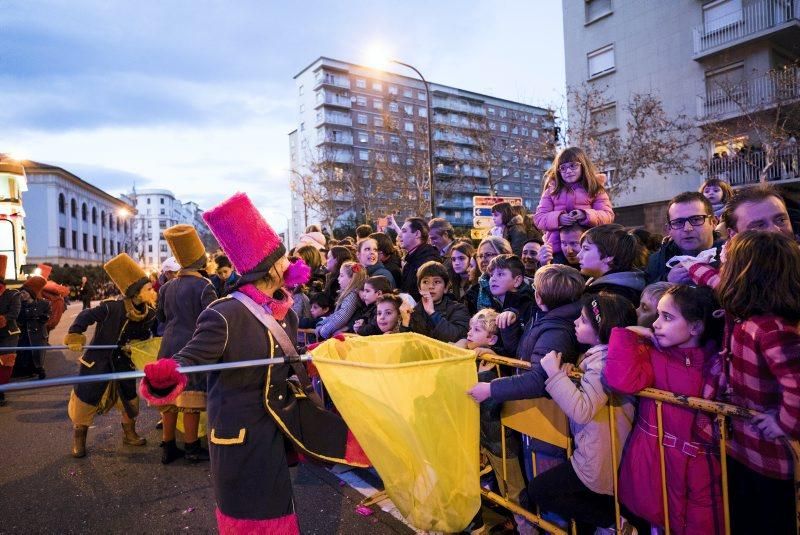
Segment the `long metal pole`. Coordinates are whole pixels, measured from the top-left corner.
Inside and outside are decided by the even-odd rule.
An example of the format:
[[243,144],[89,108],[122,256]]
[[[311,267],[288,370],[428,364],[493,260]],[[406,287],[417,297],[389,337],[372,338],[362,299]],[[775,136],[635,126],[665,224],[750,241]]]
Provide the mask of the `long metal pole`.
[[[122,372],[79,376],[70,376],[34,381],[11,383],[0,385],[0,392],[6,392],[54,387],[87,383],[127,380],[143,378],[145,375],[143,371]],[[217,371],[287,363],[287,358],[270,358],[253,360],[230,362],[206,365],[179,367],[178,372],[185,374],[203,373]],[[312,360],[310,356],[303,356],[298,359],[304,361]]]
[[433,135],[431,125],[431,116],[432,114],[430,85],[418,69],[411,65],[397,60],[391,60],[392,62],[406,67],[414,71],[424,83],[426,89],[427,127],[428,149],[428,165],[430,185],[430,200],[431,218],[436,217],[435,185],[434,170],[433,141]]
[[[0,351],[7,352],[21,351],[48,350],[66,350],[70,347],[66,345],[48,345],[46,346],[26,346],[4,347],[0,347]],[[86,346],[82,346],[82,350],[103,350],[116,349],[120,347],[119,345],[88,345]]]

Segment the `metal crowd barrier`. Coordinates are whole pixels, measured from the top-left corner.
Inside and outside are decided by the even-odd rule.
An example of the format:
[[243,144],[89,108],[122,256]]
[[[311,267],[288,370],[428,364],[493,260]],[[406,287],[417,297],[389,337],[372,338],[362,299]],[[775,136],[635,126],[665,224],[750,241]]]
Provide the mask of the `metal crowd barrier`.
[[[716,415],[716,419],[720,430],[719,445],[720,449],[721,485],[722,489],[724,533],[730,535],[730,515],[728,499],[727,452],[727,430],[726,417],[743,418],[751,418],[760,414],[756,411],[733,405],[702,398],[679,395],[674,393],[653,388],[647,388],[634,395],[655,400],[656,405],[663,506],[665,515],[665,535],[670,534],[666,468],[663,437],[662,407],[664,403],[686,407]],[[502,496],[481,488],[482,495],[487,499],[505,508],[515,514],[521,515],[533,524],[554,535],[566,535],[570,533],[510,500],[507,495]],[[616,431],[613,394],[609,398],[609,420],[612,451],[612,463],[616,529],[619,534],[621,526],[620,504],[618,498],[618,478],[617,453],[619,446]],[[800,535],[800,441],[792,440],[787,442],[793,455],[796,511],[796,532]],[[476,357],[486,362],[527,370],[531,369],[530,362],[493,355],[486,354]],[[505,428],[515,429],[502,423],[501,428],[501,443],[504,473],[495,475],[506,481],[505,461],[506,457]],[[572,380],[580,380],[582,372],[572,371],[569,375]],[[575,534],[575,523],[571,521],[571,533]],[[536,462],[534,457],[534,474]],[[568,456],[572,453],[568,450]]]

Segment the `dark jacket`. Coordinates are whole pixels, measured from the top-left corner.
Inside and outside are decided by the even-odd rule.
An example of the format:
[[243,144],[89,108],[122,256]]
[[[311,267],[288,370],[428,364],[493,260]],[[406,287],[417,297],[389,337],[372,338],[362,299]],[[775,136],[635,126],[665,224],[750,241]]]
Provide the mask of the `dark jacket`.
[[[684,255],[688,253],[681,251],[674,241],[671,240],[661,246],[659,250],[652,253],[649,258],[645,272],[647,285],[655,282],[666,281],[671,268],[666,267],[666,263],[675,256]],[[717,269],[719,266],[719,256],[724,240],[716,240],[712,246],[717,249],[717,254],[714,261],[711,265]]]
[[77,289],[77,295],[81,301],[86,301],[91,300],[94,296],[94,290],[90,282],[88,281]]
[[639,306],[642,289],[646,286],[645,273],[639,270],[619,272],[609,272],[599,277],[590,279],[587,283],[583,294],[591,295],[603,292],[619,295],[629,300],[635,307]]
[[[265,389],[269,385],[284,385],[291,369],[287,364],[234,369],[208,373],[207,403],[211,466],[211,478],[218,506],[223,513],[238,518],[261,518],[274,517],[292,513],[290,480],[286,460],[284,437],[265,408]],[[200,314],[195,333],[185,347],[173,355],[180,365],[195,365],[242,361],[285,356],[281,347],[268,333],[267,328],[241,303],[230,296],[216,301]],[[280,323],[291,341],[296,339],[297,317],[291,309]]]
[[158,355],[159,358],[170,357],[186,345],[194,333],[199,315],[207,306],[217,299],[217,295],[211,282],[207,279],[201,277],[187,276],[179,276],[170,280],[159,289],[157,307],[157,319],[164,324],[162,340]]
[[444,342],[453,343],[465,338],[469,327],[470,314],[466,307],[448,295],[444,295],[441,301],[434,305],[434,315],[428,315],[421,302],[417,303],[412,312],[409,326],[409,330]]
[[355,319],[362,319],[364,324],[355,332],[362,336],[378,335],[383,334],[377,324],[376,313],[377,315],[377,307],[376,303],[364,307]]
[[517,315],[517,321],[523,324],[527,324],[536,306],[534,296],[534,291],[531,285],[524,283],[514,291],[508,293],[504,296],[504,300],[501,304],[496,298],[492,299],[495,306],[491,307],[497,312],[512,311]]
[[383,276],[387,278],[390,284],[392,289],[396,288],[396,282],[391,272],[379,261],[377,263],[371,266],[367,266],[366,269],[368,277],[379,276]]
[[432,245],[424,243],[405,256],[405,263],[402,270],[402,277],[399,287],[401,291],[410,294],[416,301],[420,301],[420,296],[417,283],[417,270],[426,262],[431,261],[442,262],[438,249]]
[[216,294],[219,297],[223,297],[229,294],[235,286],[237,281],[241,278],[237,273],[233,272],[227,280],[223,280],[216,274],[211,276],[210,279]]
[[[143,318],[139,321],[128,320],[123,299],[104,301],[92,308],[83,310],[75,319],[67,331],[71,333],[84,333],[92,324],[96,325],[90,345],[114,345],[123,346],[134,340],[144,340],[150,338],[150,327],[155,318],[155,309],[148,307]],[[81,365],[79,375],[92,375],[135,370],[132,361],[120,348],[113,350],[86,350],[79,360]],[[108,383],[81,383],[75,386],[75,393],[81,401],[90,405],[97,405],[100,401]],[[128,401],[137,397],[135,380],[117,381],[122,397]]]
[[11,347],[16,346],[19,338],[20,330],[17,321],[21,307],[21,299],[19,291],[6,288],[0,294],[0,316],[4,317],[6,321],[6,325],[0,328],[0,346]]
[[523,247],[529,238],[528,233],[525,228],[521,216],[518,215],[513,217],[505,227],[505,236],[511,246],[513,253],[518,256],[521,256]]
[[401,283],[402,279],[402,267],[401,260],[399,255],[395,253],[388,258],[386,262],[383,262],[383,266],[391,273],[396,285],[395,287]]
[[516,357],[532,363],[532,369],[513,376],[496,379],[491,382],[491,397],[497,401],[505,401],[545,396],[545,382],[548,376],[538,363],[546,354],[554,350],[562,353],[562,363],[577,363],[579,348],[575,333],[574,321],[580,316],[581,302],[563,305],[548,312],[539,311],[524,328],[517,322],[512,326],[500,331],[501,339],[505,348],[516,347]]
[[19,326],[21,330],[20,345],[31,346],[38,346],[45,345],[47,334],[46,324],[50,317],[51,309],[49,301],[43,298],[37,298],[25,288],[20,289],[21,307],[18,319]]

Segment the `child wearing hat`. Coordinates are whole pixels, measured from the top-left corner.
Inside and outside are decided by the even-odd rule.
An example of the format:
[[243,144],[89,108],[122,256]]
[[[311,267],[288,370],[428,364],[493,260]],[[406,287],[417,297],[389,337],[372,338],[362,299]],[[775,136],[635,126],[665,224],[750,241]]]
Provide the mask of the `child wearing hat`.
[[[290,263],[281,240],[245,194],[238,193],[203,214],[204,219],[240,276],[229,297],[217,300],[201,313],[191,340],[170,359],[162,359],[145,367],[145,377],[140,386],[140,393],[153,404],[168,403],[177,398],[186,383],[186,377],[177,371],[177,366],[237,362],[296,354],[293,342],[296,338],[297,317],[292,308],[291,293],[284,287],[307,282],[311,271],[301,259]],[[289,375],[305,375],[304,368],[287,363],[258,367],[238,368],[209,373],[207,402],[212,482],[217,504],[217,520],[220,533],[299,533],[287,460],[285,436],[296,446],[313,455],[292,421],[282,419],[282,409],[276,404],[289,398],[287,382]],[[323,443],[330,436],[338,449],[324,452],[328,459],[367,466],[368,462],[347,430],[333,426],[325,429],[325,437],[314,437]],[[312,434],[321,430],[309,425],[303,432]]]
[[[186,224],[179,224],[166,229],[163,234],[178,265],[175,276],[160,287],[158,292],[157,319],[164,327],[158,359],[169,358],[183,348],[192,337],[200,313],[217,298],[213,284],[198,272],[206,267],[207,260],[205,248],[195,228]],[[200,413],[206,409],[206,376],[202,374],[189,375],[187,387],[175,400],[174,404],[159,406],[163,422],[161,463],[168,464],[184,455],[190,462],[209,461],[208,451],[201,447],[198,432]],[[185,451],[177,447],[175,439],[176,426],[179,412],[183,413]]]
[[[92,308],[84,310],[76,317],[64,339],[64,344],[74,351],[81,351],[86,342],[85,331],[93,324],[97,324],[91,345],[118,345],[116,350],[86,350],[79,359],[80,366],[79,375],[93,375],[135,370],[129,356],[122,348],[131,341],[147,339],[150,335],[150,326],[155,318],[155,306],[157,297],[147,276],[140,266],[125,253],[121,253],[105,264],[104,269],[122,294],[121,298],[106,300]],[[123,444],[140,446],[147,442],[135,432],[135,421],[139,408],[135,379],[120,381],[77,384],[72,390],[68,406],[68,414],[74,425],[72,456],[78,458],[85,456],[88,427],[92,424],[95,414],[101,414],[115,407],[122,413]]]
[[[7,256],[0,254],[0,385],[7,384],[11,377],[16,359],[16,352],[7,351],[4,348],[17,346],[20,332],[17,321],[21,306],[21,299],[18,291],[6,287],[4,276],[6,272],[7,262]],[[4,393],[0,393],[0,406],[4,406],[6,402]]]

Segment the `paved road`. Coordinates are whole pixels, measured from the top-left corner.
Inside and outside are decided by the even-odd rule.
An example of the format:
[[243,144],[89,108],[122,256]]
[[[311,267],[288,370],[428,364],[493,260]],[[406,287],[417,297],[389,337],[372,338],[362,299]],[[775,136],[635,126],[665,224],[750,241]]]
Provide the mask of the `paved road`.
[[[179,460],[169,466],[160,465],[160,432],[154,428],[159,415],[153,409],[144,409],[138,421],[138,431],[149,440],[145,447],[122,446],[119,415],[113,412],[96,418],[87,442],[88,457],[74,460],[70,455],[71,425],[66,413],[69,387],[7,393],[8,405],[0,408],[0,515],[0,533],[215,533],[214,502],[208,464],[191,465]],[[380,509],[368,518],[355,513],[355,507],[363,497],[327,470],[312,464],[292,469],[295,498],[302,532],[307,534],[352,533],[376,534],[411,533],[411,529]],[[77,353],[51,351],[47,353],[46,367],[49,377],[76,374]],[[54,344],[59,343],[73,318],[80,310],[80,304],[73,304],[64,315],[59,326],[51,336]]]

